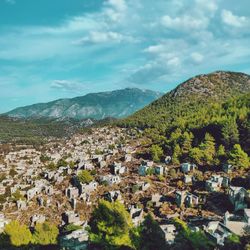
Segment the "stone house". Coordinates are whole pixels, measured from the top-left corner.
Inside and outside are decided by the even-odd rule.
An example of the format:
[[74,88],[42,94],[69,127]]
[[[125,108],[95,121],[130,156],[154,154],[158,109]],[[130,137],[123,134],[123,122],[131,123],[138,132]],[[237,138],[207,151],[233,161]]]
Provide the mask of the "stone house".
[[233,166],[229,164],[224,164],[222,167],[223,171],[226,173],[231,173],[233,170]]
[[109,184],[107,185],[119,184],[121,181],[120,177],[117,175],[107,175],[105,176],[101,176],[100,179],[101,182],[106,182]]
[[79,197],[79,192],[78,188],[74,187],[68,187],[65,191],[66,196],[70,199]]
[[156,175],[164,175],[166,172],[166,167],[164,167],[160,165],[161,166],[156,166],[154,169]]
[[138,170],[138,174],[141,176],[146,176],[147,174],[147,172],[150,167],[146,165],[140,165]]
[[230,186],[228,194],[229,198],[230,201],[233,206],[235,211],[242,210],[246,208],[247,208],[247,198],[249,198],[249,195],[246,189],[242,187],[238,187]]
[[33,215],[30,219],[31,225],[31,227],[33,227],[37,224],[35,223],[41,223],[41,224],[45,222],[46,218],[44,215],[37,214]]
[[27,208],[27,206],[26,201],[21,200],[17,200],[16,203],[18,211],[19,210],[23,210]]
[[193,176],[189,175],[184,175],[184,183],[187,184],[192,184],[193,180]]
[[0,213],[0,233],[3,232],[5,225],[7,225],[9,222],[9,220],[5,218],[4,214],[2,213]]
[[120,201],[118,202],[122,203],[124,202],[120,191],[118,190],[116,191],[110,191],[104,194],[104,199],[110,202]]
[[181,167],[181,171],[185,174],[189,173],[190,172],[196,170],[194,169],[198,169],[197,168],[195,164],[187,163],[182,163],[180,169]]
[[111,167],[111,173],[114,175],[118,175],[123,174],[126,172],[126,168],[124,165],[123,167],[121,163],[114,163]]
[[155,194],[153,194],[151,200],[154,206],[156,207],[160,207],[162,204],[163,200],[163,196],[161,194],[157,193]]
[[132,155],[130,154],[125,154],[124,159],[125,162],[131,162],[132,160]]
[[147,182],[139,181],[141,182],[137,182],[136,184],[138,187],[140,191],[144,191],[148,190],[149,186],[150,188],[150,184],[151,183]]
[[243,236],[244,232],[244,229],[248,226],[250,226],[250,209],[244,209],[244,211],[243,215],[235,214],[231,214],[227,211],[224,215],[224,219],[223,221],[226,226],[234,233],[237,235],[242,236]]
[[207,226],[204,227],[204,230],[205,232],[212,241],[218,245],[223,246],[224,244],[225,239],[231,235],[232,235],[232,233],[230,229],[228,228],[222,223],[218,221],[210,221]]
[[136,227],[140,225],[143,221],[143,210],[142,208],[138,208],[136,205],[132,205],[130,206],[129,206],[128,210],[133,223]]
[[173,245],[176,235],[177,234],[175,225],[171,224],[162,224],[164,225],[160,225],[160,227],[162,230],[165,236],[165,239],[167,243],[171,245],[172,243]]
[[208,180],[206,180],[206,182],[205,187],[206,185],[206,190],[210,192],[216,192],[220,190],[222,185],[223,179],[224,178],[219,175],[214,175]]
[[188,207],[197,206],[199,203],[199,197],[186,191],[176,191],[176,195],[175,200],[177,205],[180,207],[183,205]]
[[164,160],[165,162],[165,164],[170,164],[170,163],[172,160],[171,156],[166,156]]
[[73,211],[66,211],[66,212],[62,214],[62,225],[69,224],[81,225],[83,223],[80,221],[80,217],[79,214],[78,214]]
[[85,183],[85,184],[80,183],[79,186],[79,190],[80,194],[86,193],[90,193],[97,189],[98,183],[94,181],[92,181],[88,184]]

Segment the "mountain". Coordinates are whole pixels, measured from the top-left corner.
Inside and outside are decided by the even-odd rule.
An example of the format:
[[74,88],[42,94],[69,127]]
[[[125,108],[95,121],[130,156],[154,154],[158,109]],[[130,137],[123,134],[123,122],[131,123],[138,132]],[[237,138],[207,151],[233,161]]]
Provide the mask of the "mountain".
[[119,118],[125,117],[144,107],[161,96],[161,93],[148,90],[142,90],[135,88],[127,88],[125,89],[107,92],[93,93],[83,96],[70,99],[61,99],[46,103],[41,103],[15,109],[5,114],[8,116],[18,118],[55,118],[61,120],[69,118],[80,120],[90,118],[98,120],[103,119],[108,117]]
[[250,76],[246,74],[233,72],[218,71],[205,75],[199,75],[192,78],[179,85],[175,89],[164,95],[160,98],[136,113],[129,117],[120,121],[119,123],[128,126],[135,126],[143,128],[150,127],[160,127],[164,129],[179,125],[180,122],[187,123],[182,126],[195,126],[194,122],[197,122],[197,125],[203,122],[210,113],[220,104],[231,98],[233,98],[250,92]]
[[[250,76],[242,73],[228,72],[219,71],[210,74],[197,76],[188,80],[146,107],[127,118],[121,120],[117,122],[118,125],[128,127],[138,127],[144,130],[145,135],[149,136],[153,142],[164,148],[167,154],[178,156],[180,157],[175,157],[175,162],[190,160],[190,155],[180,153],[179,148],[189,148],[190,145],[197,147],[202,144],[206,134],[211,135],[216,144],[217,150],[221,144],[228,152],[235,144],[239,144],[250,155]],[[196,147],[196,152],[200,152]]]

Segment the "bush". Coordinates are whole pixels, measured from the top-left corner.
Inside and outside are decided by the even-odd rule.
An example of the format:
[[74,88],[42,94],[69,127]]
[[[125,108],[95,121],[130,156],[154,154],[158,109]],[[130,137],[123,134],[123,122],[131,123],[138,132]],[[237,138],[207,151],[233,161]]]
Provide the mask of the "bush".
[[94,179],[90,172],[86,170],[81,171],[78,175],[78,179],[81,183],[86,184],[84,183],[89,184]]

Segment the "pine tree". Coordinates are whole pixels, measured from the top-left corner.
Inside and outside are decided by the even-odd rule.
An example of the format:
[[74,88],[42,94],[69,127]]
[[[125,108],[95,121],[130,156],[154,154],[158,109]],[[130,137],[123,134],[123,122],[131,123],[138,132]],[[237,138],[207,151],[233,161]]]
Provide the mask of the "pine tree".
[[172,157],[172,163],[175,164],[179,164],[180,162],[179,163],[179,158],[181,154],[181,149],[179,145],[180,144],[176,144],[174,148],[174,149]]
[[147,215],[145,218],[143,223],[142,224],[141,228],[139,249],[144,250],[156,250],[154,249],[161,250],[166,250],[167,248],[166,240],[165,239],[165,235],[159,225],[153,218],[151,215]]
[[153,160],[153,161],[158,162],[160,162],[160,160],[163,155],[163,150],[160,146],[156,145],[152,145],[151,149],[150,150],[151,156]]
[[181,142],[181,146],[182,152],[185,156],[186,155],[188,154],[192,147],[192,143],[194,136],[190,131],[190,133],[186,132],[184,132],[182,136]]
[[203,161],[205,165],[212,165],[214,163],[215,153],[216,155],[215,143],[215,139],[208,133],[205,134],[204,142],[200,144],[199,148],[203,151]]
[[247,154],[247,153],[244,152],[239,144],[235,144],[229,155],[229,163],[240,168],[249,168],[250,166],[249,158]]
[[89,223],[90,227],[89,237],[91,243],[97,244],[104,249],[113,249],[119,246],[132,246],[131,240],[129,236],[130,231],[132,228],[132,222],[130,217],[123,204],[116,202],[111,203],[104,200],[100,200],[98,207],[94,211],[91,218]]
[[228,118],[224,123],[222,129],[222,135],[224,142],[227,147],[229,147],[235,144],[239,143],[239,132],[237,124],[235,118]]

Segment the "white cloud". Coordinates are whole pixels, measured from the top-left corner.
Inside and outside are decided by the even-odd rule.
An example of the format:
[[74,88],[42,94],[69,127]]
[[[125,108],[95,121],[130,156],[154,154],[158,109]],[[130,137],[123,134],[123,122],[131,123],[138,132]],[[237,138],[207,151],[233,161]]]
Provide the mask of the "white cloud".
[[78,81],[74,80],[53,80],[50,85],[51,88],[54,89],[61,91],[68,92],[73,92],[77,93],[79,92],[85,88],[85,84],[82,83]]
[[218,6],[215,0],[195,0],[196,4],[196,5],[198,8],[202,8],[202,10],[207,11],[209,11],[213,13],[217,11],[218,10]]
[[123,41],[128,41],[132,42],[133,40],[133,38],[132,37],[123,35],[119,33],[110,31],[105,32],[95,31],[91,31],[89,35],[75,42],[75,44],[81,44],[94,43],[98,44],[99,43],[108,43],[117,42],[119,43]]
[[171,67],[176,67],[180,66],[181,62],[179,58],[178,57],[174,57],[172,58],[167,61],[167,65]]
[[222,21],[226,24],[233,27],[240,28],[248,26],[250,27],[250,21],[247,17],[243,16],[238,16],[233,14],[231,11],[227,10],[223,9],[225,10],[222,10],[221,15]]
[[166,46],[162,44],[157,44],[159,45],[154,45],[150,46],[144,50],[144,52],[153,53],[151,54],[156,54],[164,52],[166,48]]
[[112,7],[119,11],[125,11],[127,8],[126,2],[123,0],[108,0],[107,4],[106,2],[107,5]]
[[201,53],[195,52],[194,51],[191,55],[192,60],[196,63],[201,63],[203,61],[204,57]]
[[162,17],[161,21],[162,25],[169,29],[177,30],[182,31],[192,32],[192,30],[198,30],[205,29],[208,25],[209,21],[206,17],[200,18],[195,17],[187,15],[182,16],[173,18],[168,15],[166,15]]

